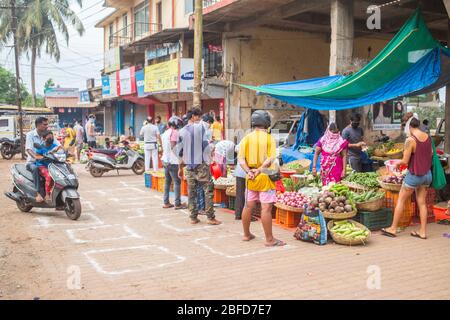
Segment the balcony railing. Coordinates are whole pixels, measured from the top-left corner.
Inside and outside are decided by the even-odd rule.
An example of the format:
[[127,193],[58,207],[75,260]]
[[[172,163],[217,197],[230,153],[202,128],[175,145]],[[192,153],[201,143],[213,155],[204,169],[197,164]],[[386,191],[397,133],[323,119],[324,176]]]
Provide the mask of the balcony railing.
[[109,48],[112,48],[126,45],[135,42],[162,31],[162,24],[150,23],[137,22],[128,25],[112,34],[109,38]]

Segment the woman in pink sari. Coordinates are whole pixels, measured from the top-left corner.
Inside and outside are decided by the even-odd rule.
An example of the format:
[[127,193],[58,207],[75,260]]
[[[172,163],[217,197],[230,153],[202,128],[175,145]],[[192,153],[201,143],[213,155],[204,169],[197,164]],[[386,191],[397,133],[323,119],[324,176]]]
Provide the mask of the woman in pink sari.
[[321,154],[320,167],[321,176],[323,185],[327,185],[331,182],[340,182],[342,178],[346,176],[347,151],[349,142],[342,138],[338,129],[335,123],[331,123],[327,129],[323,137],[319,139],[316,145],[316,149],[313,162],[313,174],[316,175],[317,162],[319,154]]

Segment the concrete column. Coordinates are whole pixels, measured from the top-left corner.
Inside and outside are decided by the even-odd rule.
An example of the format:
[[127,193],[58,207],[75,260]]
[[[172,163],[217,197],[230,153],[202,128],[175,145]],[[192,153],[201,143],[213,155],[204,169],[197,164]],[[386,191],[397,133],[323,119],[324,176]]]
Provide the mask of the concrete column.
[[[330,65],[329,72],[331,76],[340,73],[342,66],[345,66],[352,59],[353,53],[354,26],[353,11],[353,0],[331,0],[331,10],[330,14],[331,20],[331,33],[330,56]],[[336,119],[336,111],[332,110],[330,113],[330,122],[335,122],[339,120],[346,123],[347,119]]]

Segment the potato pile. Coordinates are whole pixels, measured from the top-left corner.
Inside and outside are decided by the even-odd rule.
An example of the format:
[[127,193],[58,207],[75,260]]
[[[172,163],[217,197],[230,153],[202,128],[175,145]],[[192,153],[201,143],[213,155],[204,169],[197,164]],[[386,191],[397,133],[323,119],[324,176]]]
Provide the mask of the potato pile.
[[329,191],[324,191],[323,194],[317,197],[311,201],[310,206],[314,208],[319,208],[319,210],[323,212],[336,213],[352,212],[354,210],[354,206],[353,202],[343,195],[337,196],[335,192]]

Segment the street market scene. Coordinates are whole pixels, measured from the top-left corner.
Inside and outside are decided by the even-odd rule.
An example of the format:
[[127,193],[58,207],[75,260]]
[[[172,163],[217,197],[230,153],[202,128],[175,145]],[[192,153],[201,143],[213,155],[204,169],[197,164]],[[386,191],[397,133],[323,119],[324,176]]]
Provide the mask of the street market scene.
[[450,3],[446,0],[162,0],[42,1],[28,0],[0,1],[0,300],[120,299],[171,300],[393,300],[449,300],[450,282],[444,279],[450,267]]

